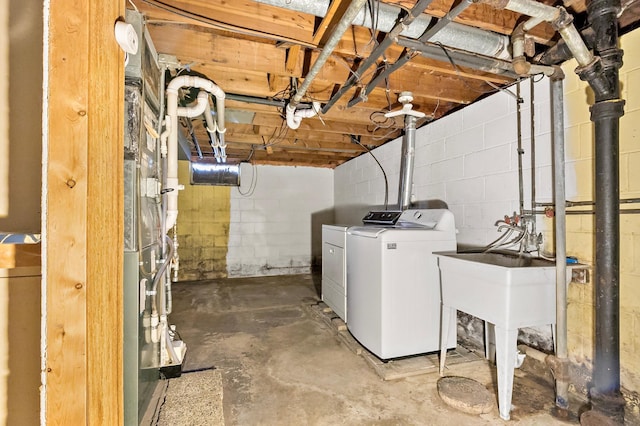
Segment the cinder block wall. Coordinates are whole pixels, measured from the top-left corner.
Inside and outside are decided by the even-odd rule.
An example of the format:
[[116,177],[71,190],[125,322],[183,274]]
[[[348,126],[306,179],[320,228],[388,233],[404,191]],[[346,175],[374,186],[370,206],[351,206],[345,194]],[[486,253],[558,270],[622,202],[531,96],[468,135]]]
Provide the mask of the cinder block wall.
[[314,264],[318,264],[321,253],[321,224],[326,223],[333,223],[333,171],[329,169],[306,167],[252,166],[245,164],[241,169],[242,183],[241,188],[232,188],[230,195],[230,205],[229,242],[227,258],[228,272],[229,277],[297,274],[310,272]]
[[187,161],[179,161],[179,180],[186,188],[179,194],[179,213],[177,222],[178,240],[179,245],[178,250],[180,262],[179,275],[179,281],[197,280],[218,278],[227,276],[227,267],[226,260],[229,235],[230,207],[230,187],[218,186],[190,185],[189,170],[189,165]]
[[[486,245],[498,236],[494,222],[506,215],[519,210],[516,102],[514,96],[501,92],[417,130],[414,193],[417,200],[440,199],[445,200],[455,215],[459,244]],[[640,215],[621,215],[621,344],[622,384],[627,390],[640,392],[640,356],[640,227]],[[593,200],[593,138],[588,107],[594,100],[589,88],[574,75],[575,63],[569,62],[564,67],[567,78],[565,85],[566,169],[567,198],[573,200]],[[624,66],[621,72],[623,95],[627,102],[625,115],[621,121],[621,198],[640,197],[640,144],[638,140],[640,120],[640,35],[637,31],[622,38],[622,47],[625,51]],[[334,181],[336,221],[347,223],[359,222],[369,205],[380,205],[385,192],[378,168],[369,156],[363,155],[336,168]],[[568,324],[570,356],[577,369],[589,371],[593,357],[593,285],[569,284]],[[551,131],[548,81],[544,79],[537,83],[534,92],[535,180],[536,202],[552,201]],[[568,254],[577,256],[582,262],[593,264],[594,243],[592,215],[569,216],[567,242]],[[522,83],[522,121],[525,209],[530,209],[531,171],[530,126],[531,98],[528,83]],[[390,199],[395,202],[401,141],[395,141],[373,151],[385,168],[390,178]],[[520,338],[539,344],[549,343],[550,333],[545,328],[522,332]],[[552,221],[538,218],[537,230],[544,233],[546,251],[553,251]]]

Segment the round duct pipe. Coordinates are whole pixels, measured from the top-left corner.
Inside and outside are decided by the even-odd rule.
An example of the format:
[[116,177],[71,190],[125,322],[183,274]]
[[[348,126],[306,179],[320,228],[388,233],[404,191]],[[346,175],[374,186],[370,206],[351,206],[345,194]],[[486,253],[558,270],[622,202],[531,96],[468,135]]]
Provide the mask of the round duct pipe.
[[[492,57],[504,59],[510,59],[509,47],[509,38],[503,35],[452,22],[443,28],[430,38],[430,42],[438,42],[444,45]],[[321,17],[325,16],[330,4],[330,0],[255,0],[256,2]],[[378,15],[376,21],[376,28],[381,31],[386,32],[390,31],[404,11],[399,7],[383,3],[379,3]],[[400,34],[407,37],[417,39],[422,35],[432,22],[433,18],[425,14],[421,14]],[[362,26],[368,28],[374,28],[371,19],[371,10],[366,7],[361,10],[353,21],[353,25]]]

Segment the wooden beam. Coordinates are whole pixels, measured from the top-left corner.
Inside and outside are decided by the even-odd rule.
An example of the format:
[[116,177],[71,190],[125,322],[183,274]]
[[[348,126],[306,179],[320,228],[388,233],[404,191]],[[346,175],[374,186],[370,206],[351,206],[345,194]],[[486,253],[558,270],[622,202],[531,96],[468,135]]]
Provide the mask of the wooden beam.
[[285,72],[289,75],[296,75],[294,74],[300,75],[301,71],[298,66],[300,54],[302,49],[300,45],[295,45],[290,47],[287,51],[287,55],[285,65]]
[[226,67],[243,71],[247,70],[257,72],[270,73],[284,76],[293,74],[287,72],[285,68],[285,50],[277,47],[274,43],[265,40],[261,42],[250,40],[245,40],[224,36],[208,28],[172,23],[158,22],[147,25],[155,47],[158,52],[175,56],[184,64],[195,63],[194,65],[204,63]]
[[312,38],[315,18],[308,14],[300,13],[247,0],[184,0],[159,2],[152,0],[133,0],[140,11],[147,14],[151,19],[156,19],[203,25],[228,31],[250,34],[265,39],[295,42],[309,46]]
[[45,386],[43,390],[45,406],[44,422],[51,425],[92,424],[123,424],[122,348],[123,164],[123,99],[124,59],[113,35],[114,22],[124,14],[124,1],[95,0],[91,2],[52,2],[49,9],[48,58],[49,68],[44,77],[49,89],[45,106],[48,116],[45,128],[43,195],[47,213],[43,223],[45,268],[42,273],[46,289],[45,309],[46,321]]
[[348,8],[351,2],[350,0],[333,0],[330,4],[327,12],[318,26],[315,30],[313,36],[312,43],[319,47],[323,47]]

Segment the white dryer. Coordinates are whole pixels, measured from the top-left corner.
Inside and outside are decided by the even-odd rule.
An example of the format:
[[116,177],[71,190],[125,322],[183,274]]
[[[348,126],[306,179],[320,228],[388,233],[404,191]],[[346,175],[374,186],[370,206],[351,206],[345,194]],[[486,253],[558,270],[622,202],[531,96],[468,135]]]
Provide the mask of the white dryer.
[[[436,351],[440,350],[440,329],[441,301],[439,271],[434,251],[456,251],[455,227],[453,214],[447,209],[422,209],[397,212],[400,217],[394,218],[395,225],[382,225],[385,212],[373,212],[365,217],[364,222],[380,224],[348,228],[347,234],[347,280],[350,288],[347,296],[348,328],[352,335],[366,348],[381,359],[388,359]],[[455,348],[456,336],[455,318],[452,318],[451,334],[448,339]]]

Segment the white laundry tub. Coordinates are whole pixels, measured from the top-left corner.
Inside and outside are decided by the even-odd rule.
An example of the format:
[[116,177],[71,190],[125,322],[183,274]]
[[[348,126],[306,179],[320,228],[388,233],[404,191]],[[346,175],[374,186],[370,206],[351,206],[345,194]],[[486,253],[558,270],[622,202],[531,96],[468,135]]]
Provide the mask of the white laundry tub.
[[528,256],[519,256],[517,252],[510,253],[498,252],[484,253],[434,253],[438,258],[438,264],[440,272],[442,297],[442,316],[440,374],[444,374],[448,331],[444,327],[456,314],[456,310],[460,310],[493,324],[495,328],[496,359],[498,386],[498,405],[501,418],[508,420],[510,416],[514,369],[517,356],[517,340],[518,328],[554,324],[556,320],[556,270],[554,262]]
[[452,307],[483,319],[495,325],[510,329],[555,323],[556,279],[555,263],[543,259],[494,252],[484,253],[437,253],[441,277],[442,297],[442,305]]

